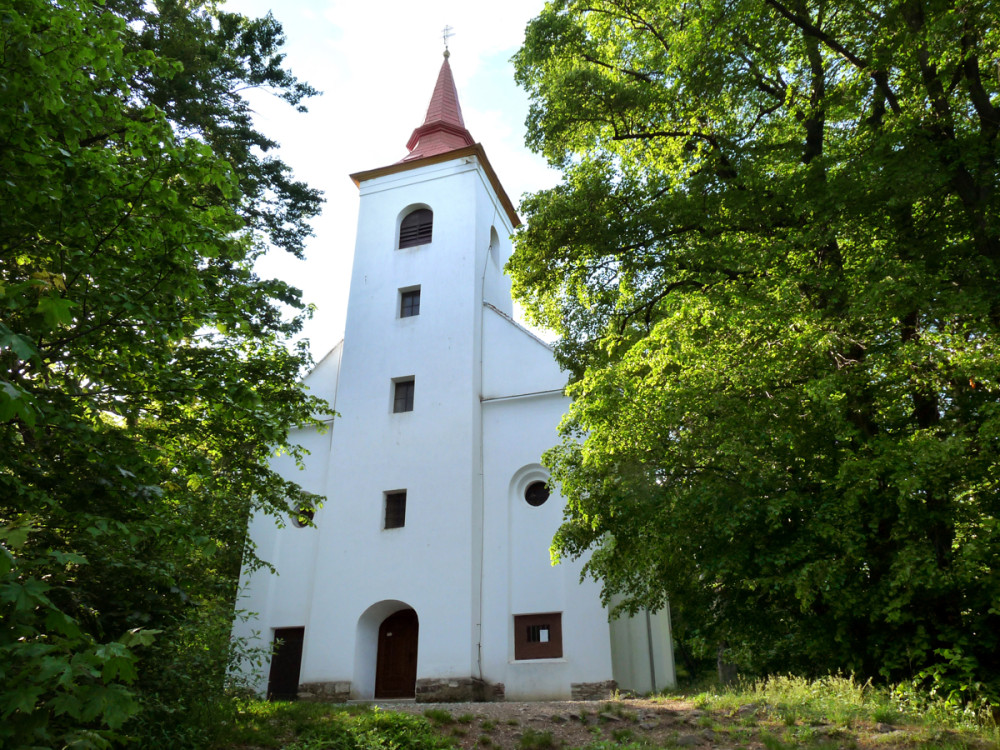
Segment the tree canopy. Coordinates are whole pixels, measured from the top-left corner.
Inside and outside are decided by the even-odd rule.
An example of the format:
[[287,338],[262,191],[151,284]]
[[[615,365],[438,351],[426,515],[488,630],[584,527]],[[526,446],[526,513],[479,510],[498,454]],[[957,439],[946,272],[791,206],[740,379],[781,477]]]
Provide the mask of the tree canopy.
[[687,648],[727,643],[744,670],[849,671],[893,680],[914,679],[957,700],[1000,697],[1000,356],[1000,238],[998,69],[1000,26],[991,2],[842,3],[825,0],[554,0],[531,24],[515,61],[518,80],[531,96],[527,143],[565,171],[562,185],[524,198],[526,220],[509,267],[516,292],[534,320],[562,334],[557,354],[571,374],[574,402],[563,428],[564,439],[546,458],[570,505],[554,547],[561,554],[592,553],[586,568],[629,608],[672,604],[678,634]]
[[270,16],[255,20],[220,11],[213,2],[120,0],[5,0],[0,3],[0,425],[0,746],[104,747],[122,738],[201,748],[224,682],[235,588],[245,549],[247,515],[252,508],[278,514],[314,500],[268,468],[274,450],[296,451],[287,441],[288,428],[326,417],[326,404],[306,394],[298,380],[309,359],[304,343],[292,348],[287,340],[300,329],[303,306],[297,289],[255,275],[253,261],[271,245],[299,254],[321,200],[270,153],[276,144],[256,131],[241,91],[266,87],[296,106],[314,91],[283,68],[281,27]]

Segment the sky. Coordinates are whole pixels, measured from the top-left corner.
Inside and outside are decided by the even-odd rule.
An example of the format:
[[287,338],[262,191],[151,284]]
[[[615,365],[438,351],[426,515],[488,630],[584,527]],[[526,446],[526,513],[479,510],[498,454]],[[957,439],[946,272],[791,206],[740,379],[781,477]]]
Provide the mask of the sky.
[[316,235],[308,241],[304,262],[274,250],[258,263],[259,274],[282,279],[303,290],[305,300],[317,307],[304,332],[317,362],[343,335],[358,212],[358,191],[349,174],[392,164],[407,154],[405,145],[413,129],[422,124],[442,60],[444,26],[451,26],[450,61],[466,125],[476,141],[482,143],[508,195],[518,205],[521,194],[557,185],[560,175],[524,146],[524,122],[528,109],[527,95],[515,84],[510,57],[519,49],[527,22],[541,11],[544,0],[509,0],[489,4],[468,0],[284,0],[227,0],[224,9],[256,17],[271,12],[284,28],[286,65],[295,75],[324,93],[307,102],[308,113],[299,113],[276,97],[258,92],[249,93],[259,131],[281,144],[279,155],[291,168],[296,178],[325,193],[323,214],[312,223]]

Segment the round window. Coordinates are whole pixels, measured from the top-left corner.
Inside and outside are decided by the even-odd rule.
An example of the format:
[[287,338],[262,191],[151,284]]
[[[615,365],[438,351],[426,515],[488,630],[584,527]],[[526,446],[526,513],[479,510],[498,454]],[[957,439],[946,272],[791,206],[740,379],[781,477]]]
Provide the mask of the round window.
[[525,500],[530,505],[535,507],[540,506],[546,502],[550,495],[549,490],[545,482],[537,481],[529,484],[524,493]]
[[315,513],[315,509],[311,507],[302,506],[298,509],[297,513],[292,515],[292,521],[293,525],[300,528],[306,526],[313,520]]

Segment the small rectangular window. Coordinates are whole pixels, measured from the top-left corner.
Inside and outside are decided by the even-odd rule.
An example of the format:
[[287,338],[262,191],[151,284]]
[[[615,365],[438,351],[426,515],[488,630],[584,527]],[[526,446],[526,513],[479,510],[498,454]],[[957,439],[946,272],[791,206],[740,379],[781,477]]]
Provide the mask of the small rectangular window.
[[514,615],[514,638],[515,660],[523,660],[562,657],[561,620],[561,613],[544,613],[546,614]]
[[384,529],[400,528],[405,526],[406,502],[406,491],[386,492],[385,497]]
[[527,632],[527,643],[548,643],[550,640],[550,626],[546,624],[547,625],[529,625]]
[[414,405],[414,380],[412,379],[394,381],[393,413],[397,413],[413,411]]
[[418,288],[400,292],[400,298],[399,317],[402,318],[410,317],[419,315],[420,311],[420,289]]

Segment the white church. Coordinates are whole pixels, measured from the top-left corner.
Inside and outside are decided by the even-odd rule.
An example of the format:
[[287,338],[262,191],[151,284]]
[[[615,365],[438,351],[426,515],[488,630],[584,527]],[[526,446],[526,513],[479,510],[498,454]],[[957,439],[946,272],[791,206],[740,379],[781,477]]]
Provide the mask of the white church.
[[502,273],[519,219],[484,151],[465,127],[446,51],[426,117],[407,142],[408,155],[397,163],[351,175],[360,191],[358,228],[344,338],[304,380],[312,392],[327,399],[340,415],[326,433],[301,427],[293,439],[311,452],[303,472],[286,457],[275,459],[280,472],[326,500],[308,527],[293,513],[282,529],[268,515],[253,518],[249,527],[260,556],[275,567],[244,575],[240,608],[257,614],[235,626],[235,633],[276,649],[257,687],[269,697],[332,701],[414,698],[418,701],[601,699],[617,688],[645,692],[674,685],[669,613],[646,613],[610,622],[594,581],[580,582],[580,562],[550,563],[549,548],[565,505],[540,462],[541,453],[558,442],[557,425],[568,407],[564,377],[548,345],[514,321],[509,279]]

